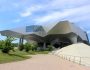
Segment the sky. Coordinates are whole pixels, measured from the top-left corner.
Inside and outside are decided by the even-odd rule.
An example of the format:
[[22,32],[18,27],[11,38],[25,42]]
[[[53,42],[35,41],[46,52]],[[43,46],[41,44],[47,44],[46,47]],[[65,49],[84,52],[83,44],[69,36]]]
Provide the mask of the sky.
[[0,31],[14,28],[30,25],[37,24],[45,24],[45,25],[50,23],[54,24],[52,23],[58,21],[68,20],[73,23],[75,24],[88,33],[89,40],[90,38],[90,0],[0,0]]

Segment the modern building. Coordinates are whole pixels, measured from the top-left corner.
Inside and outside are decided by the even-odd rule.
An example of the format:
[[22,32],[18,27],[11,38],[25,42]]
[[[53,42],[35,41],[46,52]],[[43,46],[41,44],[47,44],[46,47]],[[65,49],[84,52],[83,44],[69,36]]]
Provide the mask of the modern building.
[[62,21],[60,22],[59,22],[53,25],[53,24],[45,26],[41,25],[32,25],[20,28],[12,29],[13,30],[8,30],[0,31],[1,35],[5,36],[9,36],[13,37],[20,38],[20,43],[23,43],[23,39],[27,40],[29,43],[31,40],[36,41],[40,46],[44,45],[42,46],[45,47],[50,44],[54,45],[56,48],[61,47],[61,48],[65,46],[66,45],[67,45],[80,42],[87,43],[88,45],[89,41],[87,35],[87,33],[78,27],[74,24],[68,21]]

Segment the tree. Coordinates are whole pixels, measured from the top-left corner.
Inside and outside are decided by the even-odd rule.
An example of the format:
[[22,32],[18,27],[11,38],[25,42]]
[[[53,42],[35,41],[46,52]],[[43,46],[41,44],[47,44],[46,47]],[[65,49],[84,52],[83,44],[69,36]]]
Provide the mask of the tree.
[[13,47],[12,41],[17,40],[15,38],[11,37],[6,36],[8,37],[4,40],[4,44],[2,48],[2,52],[5,53],[9,53],[11,51],[9,50],[14,50],[14,45]]
[[4,44],[4,41],[2,39],[0,42],[0,49],[2,49]]

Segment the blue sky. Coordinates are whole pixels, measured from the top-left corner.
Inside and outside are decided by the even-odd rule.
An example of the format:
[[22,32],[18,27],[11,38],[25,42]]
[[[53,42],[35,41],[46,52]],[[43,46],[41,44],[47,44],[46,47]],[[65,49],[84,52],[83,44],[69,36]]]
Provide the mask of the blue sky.
[[90,37],[90,0],[0,0],[0,31],[3,30],[10,29],[18,27],[30,25],[35,24],[47,24],[52,23],[57,21],[68,20],[71,22],[75,23],[78,26],[88,33],[89,39]]

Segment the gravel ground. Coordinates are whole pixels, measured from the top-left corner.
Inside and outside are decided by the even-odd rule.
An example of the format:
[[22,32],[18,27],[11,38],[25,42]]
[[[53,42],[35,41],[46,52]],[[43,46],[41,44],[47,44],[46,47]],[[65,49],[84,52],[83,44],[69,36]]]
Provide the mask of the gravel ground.
[[22,61],[8,63],[2,64],[0,64],[0,70],[90,70],[90,67],[87,67],[79,65],[75,63],[70,62],[66,60],[62,59],[59,57],[49,54],[39,54],[37,55],[33,55],[31,59],[29,59]]

